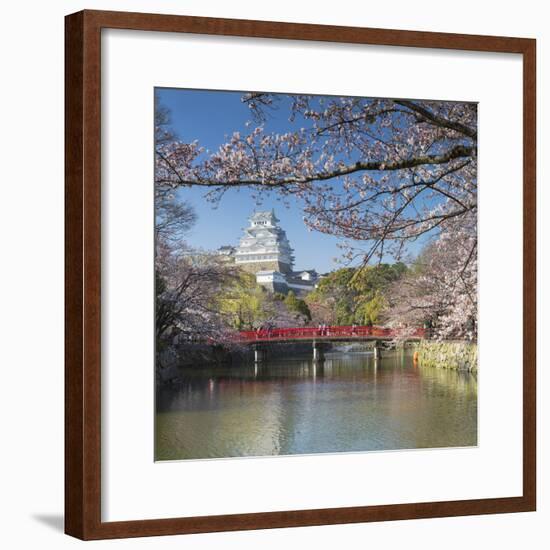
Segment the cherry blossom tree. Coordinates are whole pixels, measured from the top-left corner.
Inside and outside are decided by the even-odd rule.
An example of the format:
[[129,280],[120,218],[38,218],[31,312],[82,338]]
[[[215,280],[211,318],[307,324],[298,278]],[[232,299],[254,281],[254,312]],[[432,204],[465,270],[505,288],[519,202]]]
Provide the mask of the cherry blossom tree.
[[[457,338],[473,340],[477,339],[477,244],[474,231],[465,231],[461,228],[453,227],[445,227],[438,239],[427,247],[417,259],[412,270],[393,284],[388,293],[389,306],[386,312],[388,324],[401,328],[402,335],[406,336],[408,331],[422,325],[429,329],[431,336],[441,339]],[[454,220],[448,225],[458,225]]]
[[213,338],[220,342],[231,338],[232,332],[227,326],[217,307],[217,299],[223,288],[237,278],[237,272],[233,267],[222,262],[214,255],[196,251],[181,246],[173,249],[163,241],[157,242],[156,265],[156,328],[157,342],[169,340],[173,343],[185,340]]

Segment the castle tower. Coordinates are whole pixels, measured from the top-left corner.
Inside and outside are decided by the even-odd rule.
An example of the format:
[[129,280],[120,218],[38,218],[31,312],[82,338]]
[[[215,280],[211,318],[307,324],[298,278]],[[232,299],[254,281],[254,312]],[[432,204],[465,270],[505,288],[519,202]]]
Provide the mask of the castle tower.
[[249,225],[245,230],[235,253],[235,263],[240,267],[252,273],[260,271],[275,271],[284,274],[290,274],[293,268],[294,256],[287,237],[285,231],[278,226],[278,221],[273,210],[254,213],[249,219]]

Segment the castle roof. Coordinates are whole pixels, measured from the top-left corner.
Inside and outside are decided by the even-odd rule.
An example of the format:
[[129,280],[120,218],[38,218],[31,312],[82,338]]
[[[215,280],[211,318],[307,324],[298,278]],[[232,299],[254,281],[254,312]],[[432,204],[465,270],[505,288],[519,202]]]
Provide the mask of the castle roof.
[[273,223],[276,223],[280,221],[275,215],[273,208],[271,211],[262,211],[254,212],[249,219],[251,222],[264,221],[269,221]]

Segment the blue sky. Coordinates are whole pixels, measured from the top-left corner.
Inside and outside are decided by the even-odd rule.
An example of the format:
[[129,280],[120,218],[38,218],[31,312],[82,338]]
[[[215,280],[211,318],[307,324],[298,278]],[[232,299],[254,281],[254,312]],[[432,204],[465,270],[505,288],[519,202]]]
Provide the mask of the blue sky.
[[[178,197],[187,201],[193,205],[198,215],[198,221],[187,237],[190,244],[210,251],[224,245],[237,245],[243,229],[248,225],[247,218],[256,210],[265,210],[273,208],[295,251],[295,269],[316,269],[320,272],[326,272],[341,266],[333,261],[343,253],[337,246],[338,238],[307,229],[302,219],[302,210],[298,203],[292,204],[290,208],[286,208],[276,193],[265,194],[261,205],[256,204],[249,189],[244,187],[227,191],[216,208],[204,199],[205,189],[196,187],[179,189]],[[210,150],[216,150],[234,131],[246,131],[245,122],[251,118],[248,107],[241,102],[242,92],[191,90],[159,88],[155,92],[161,104],[171,111],[171,127],[181,141],[198,141],[200,145]],[[266,130],[281,131],[288,129],[288,102],[284,98],[280,103],[280,107],[266,123]]]

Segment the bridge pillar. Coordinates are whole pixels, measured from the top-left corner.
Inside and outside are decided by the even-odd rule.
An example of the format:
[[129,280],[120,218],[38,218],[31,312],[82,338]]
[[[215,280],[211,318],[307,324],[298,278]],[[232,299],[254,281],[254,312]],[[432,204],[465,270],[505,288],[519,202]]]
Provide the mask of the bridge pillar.
[[315,362],[324,360],[324,349],[322,344],[315,341],[313,341],[313,361]]
[[267,350],[264,348],[259,346],[255,346],[254,349],[254,362],[257,363],[264,361],[267,357]]
[[375,341],[374,346],[374,358],[375,360],[379,360],[381,357],[381,352],[382,350],[381,345],[379,341]]

